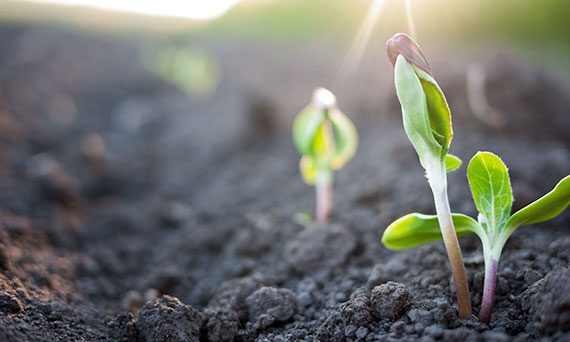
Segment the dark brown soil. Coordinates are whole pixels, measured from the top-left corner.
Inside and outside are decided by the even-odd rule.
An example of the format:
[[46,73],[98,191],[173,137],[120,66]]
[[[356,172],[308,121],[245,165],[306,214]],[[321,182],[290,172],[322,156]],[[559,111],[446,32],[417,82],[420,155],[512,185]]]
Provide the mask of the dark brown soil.
[[[354,119],[362,139],[357,155],[336,177],[334,211],[329,228],[297,225],[296,213],[313,209],[314,190],[303,184],[297,170],[298,156],[290,139],[290,125],[297,112],[308,102],[312,89],[333,79],[344,51],[333,45],[284,46],[223,41],[187,42],[210,48],[219,57],[222,79],[216,93],[204,99],[188,96],[173,85],[157,80],[139,63],[144,46],[158,38],[119,38],[41,27],[5,25],[0,30],[0,341],[532,341],[570,341],[570,211],[547,223],[521,228],[508,242],[500,261],[495,308],[490,325],[457,319],[454,295],[444,248],[439,242],[395,254],[381,246],[380,233],[393,220],[412,211],[430,213],[434,211],[430,192],[414,152],[404,134],[391,80],[392,73],[379,39],[349,83],[336,90],[341,107]],[[497,152],[510,168],[516,210],[550,190],[570,169],[570,94],[566,84],[505,52],[482,55],[450,54],[432,60],[432,68],[448,97],[454,116],[455,137],[451,151],[466,161],[479,149]],[[502,127],[473,117],[465,93],[465,69],[475,61],[487,70],[487,99],[501,117]],[[483,261],[480,243],[474,236],[461,238],[475,313],[480,305],[483,280]],[[463,167],[449,176],[451,205],[454,211],[475,215]]]

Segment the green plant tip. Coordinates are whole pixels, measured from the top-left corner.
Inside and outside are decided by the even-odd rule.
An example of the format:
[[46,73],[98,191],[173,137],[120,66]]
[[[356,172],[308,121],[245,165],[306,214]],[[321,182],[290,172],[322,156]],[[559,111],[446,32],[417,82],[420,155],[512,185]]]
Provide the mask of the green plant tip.
[[333,109],[336,105],[336,98],[334,94],[329,90],[323,87],[319,87],[313,92],[312,103],[315,108],[319,110],[328,110]]
[[417,43],[410,37],[404,33],[397,33],[392,38],[387,41],[387,54],[389,59],[393,66],[395,66],[398,55],[403,55],[408,61],[431,75],[431,68],[425,56]]

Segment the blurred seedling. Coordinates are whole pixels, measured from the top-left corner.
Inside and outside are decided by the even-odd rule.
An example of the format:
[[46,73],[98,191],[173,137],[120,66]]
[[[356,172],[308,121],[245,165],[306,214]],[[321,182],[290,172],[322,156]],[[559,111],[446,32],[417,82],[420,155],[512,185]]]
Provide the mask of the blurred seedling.
[[461,161],[456,157],[448,154],[450,144],[453,135],[450,111],[445,96],[432,75],[430,66],[421,50],[415,41],[403,33],[398,33],[387,42],[387,53],[395,71],[395,85],[398,98],[400,102],[405,132],[417,153],[421,164],[425,170],[427,178],[433,194],[439,225],[450,263],[456,289],[460,318],[468,318],[471,314],[471,304],[467,280],[461,252],[451,215],[447,191],[447,172],[456,169],[461,165]]
[[[516,229],[523,225],[538,223],[554,218],[570,205],[570,176],[565,177],[555,186],[553,190],[529,205],[510,215],[513,200],[507,166],[495,155],[488,152],[479,152],[471,160],[468,167],[468,177],[474,201],[479,212],[477,221],[470,217],[460,214],[452,214],[457,234],[462,235],[473,233],[477,234],[482,243],[485,265],[485,277],[482,301],[479,319],[485,323],[489,323],[493,306],[497,274],[497,266],[503,248],[507,240]],[[392,249],[402,249],[416,246],[428,242],[440,240],[442,237],[437,228],[437,217],[433,215],[427,215],[412,213],[397,220],[386,229],[383,236],[383,244]]]
[[312,102],[300,112],[293,124],[293,136],[294,142],[301,155],[299,167],[303,180],[309,185],[314,185],[316,190],[316,222],[321,225],[325,225],[332,208],[333,198],[333,171],[342,168],[348,160],[352,158],[356,151],[358,143],[358,137],[356,129],[351,120],[342,112],[338,109],[335,94],[324,88],[317,88],[313,94]]
[[212,93],[218,85],[220,77],[220,70],[218,61],[213,53],[205,49],[197,47],[191,47],[181,48],[170,44],[166,44],[157,48],[151,49],[144,56],[143,63],[148,70],[164,81],[169,82],[179,87],[190,95],[200,96]]

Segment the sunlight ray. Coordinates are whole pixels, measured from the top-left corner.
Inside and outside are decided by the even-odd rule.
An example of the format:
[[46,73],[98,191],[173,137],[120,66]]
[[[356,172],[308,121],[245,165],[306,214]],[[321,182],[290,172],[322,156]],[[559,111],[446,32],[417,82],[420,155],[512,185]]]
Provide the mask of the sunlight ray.
[[413,15],[413,12],[410,0],[405,0],[406,10],[406,14],[408,26],[409,35],[415,40],[417,40],[417,37],[415,23]]
[[352,44],[349,49],[333,82],[333,85],[337,87],[344,87],[349,76],[354,73],[368,45],[371,34],[384,5],[385,0],[373,0],[364,20],[356,34]]

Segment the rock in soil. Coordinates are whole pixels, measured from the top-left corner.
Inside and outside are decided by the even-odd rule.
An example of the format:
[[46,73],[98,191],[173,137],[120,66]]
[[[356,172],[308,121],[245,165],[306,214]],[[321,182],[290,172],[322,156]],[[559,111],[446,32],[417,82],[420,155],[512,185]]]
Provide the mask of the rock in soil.
[[266,328],[276,322],[281,322],[286,321],[292,317],[295,312],[297,307],[296,296],[291,290],[282,288],[262,287],[246,298],[246,304],[249,310],[249,317],[250,321],[255,323],[262,328]]
[[352,296],[348,301],[340,305],[339,310],[342,316],[342,320],[345,325],[367,326],[372,320],[372,316],[370,310],[370,299],[368,295],[364,293],[358,293]]
[[140,312],[136,325],[140,336],[143,342],[200,342],[200,330],[203,319],[203,315],[199,311],[188,305],[183,304],[176,298],[166,295],[145,303]]
[[394,320],[400,316],[405,308],[410,294],[407,286],[403,284],[390,281],[389,283],[383,284],[372,289],[371,298],[371,303],[370,305],[372,313],[376,318],[381,319],[387,318],[391,320]]
[[255,275],[247,277],[235,279],[222,283],[209,303],[207,307],[218,307],[225,308],[237,312],[238,315],[241,321],[246,321],[248,316],[248,308],[245,302],[247,297],[259,288],[263,286],[262,278],[258,275]]

